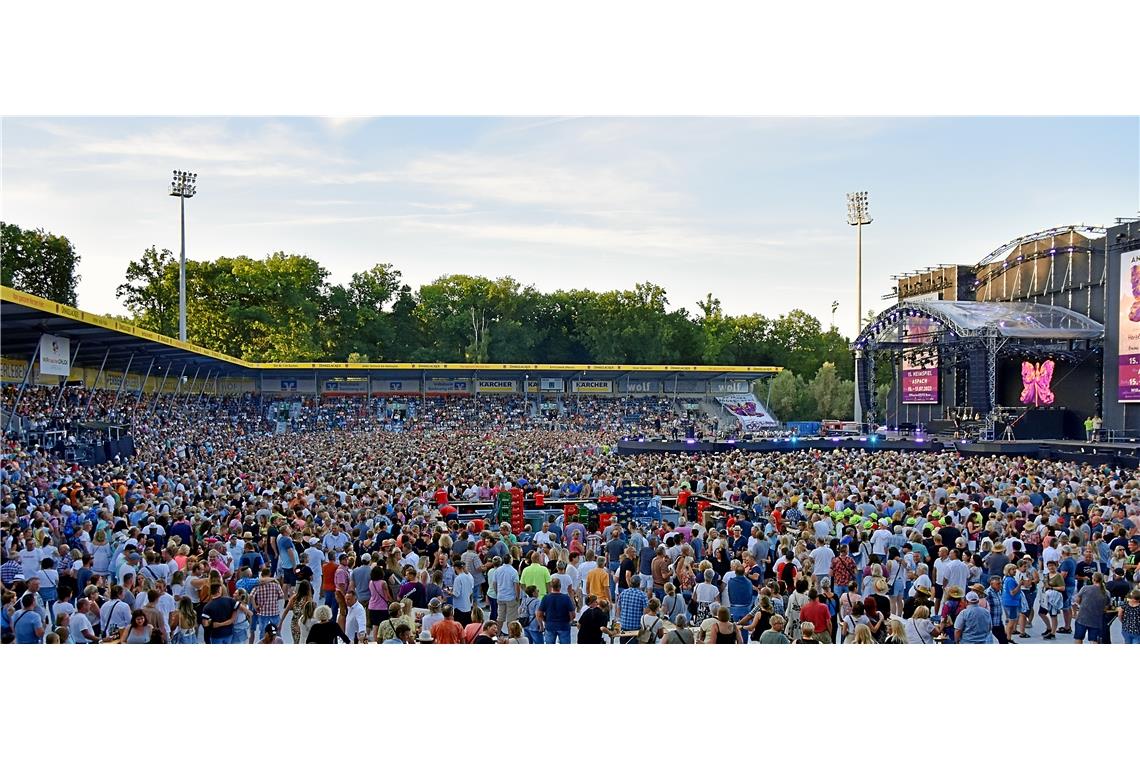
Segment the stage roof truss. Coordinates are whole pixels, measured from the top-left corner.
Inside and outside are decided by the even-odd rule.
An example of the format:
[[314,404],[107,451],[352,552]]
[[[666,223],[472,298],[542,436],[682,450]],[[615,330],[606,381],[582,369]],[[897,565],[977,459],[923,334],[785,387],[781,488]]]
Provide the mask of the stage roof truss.
[[[1055,305],[1026,302],[929,301],[900,303],[880,313],[859,335],[854,344],[856,350],[876,348],[889,343],[918,344],[929,342],[921,339],[929,337],[945,343],[947,338],[969,339],[1002,338],[1040,341],[1101,340],[1105,334],[1103,325],[1074,311]],[[938,330],[906,338],[898,334],[906,318],[925,317],[937,325]]]

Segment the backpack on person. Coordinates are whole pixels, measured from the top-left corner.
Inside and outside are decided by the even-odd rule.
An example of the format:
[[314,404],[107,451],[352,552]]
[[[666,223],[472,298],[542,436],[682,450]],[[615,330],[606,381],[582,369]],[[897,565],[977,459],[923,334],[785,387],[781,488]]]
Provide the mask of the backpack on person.
[[640,644],[648,644],[653,643],[657,637],[657,632],[662,624],[660,618],[656,618],[650,627],[640,626],[637,636],[637,642]]
[[537,598],[528,597],[519,608],[520,613],[518,621],[524,629],[528,628],[533,617],[539,602]]

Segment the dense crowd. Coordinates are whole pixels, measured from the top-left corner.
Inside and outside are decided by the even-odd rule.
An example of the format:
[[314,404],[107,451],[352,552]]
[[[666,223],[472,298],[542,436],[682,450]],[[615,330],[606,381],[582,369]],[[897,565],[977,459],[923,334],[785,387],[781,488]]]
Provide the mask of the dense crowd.
[[[3,640],[24,643],[623,643],[1017,643],[1026,639],[1140,643],[1140,484],[1131,470],[1020,458],[855,450],[618,456],[614,444],[622,425],[549,428],[500,424],[526,414],[518,401],[428,402],[406,425],[391,426],[391,415],[414,402],[366,406],[350,400],[300,406],[301,426],[278,433],[256,396],[162,404],[133,420],[136,457],[92,466],[75,466],[51,452],[8,438],[1,469]],[[594,501],[626,485],[644,486],[677,508],[659,522],[598,525],[596,515],[566,524],[560,517],[516,531],[494,519],[488,504],[502,489],[521,488],[530,507],[564,498]],[[577,415],[626,415],[622,406],[591,403]],[[29,395],[31,417],[56,399]],[[321,425],[337,417],[381,423]]]

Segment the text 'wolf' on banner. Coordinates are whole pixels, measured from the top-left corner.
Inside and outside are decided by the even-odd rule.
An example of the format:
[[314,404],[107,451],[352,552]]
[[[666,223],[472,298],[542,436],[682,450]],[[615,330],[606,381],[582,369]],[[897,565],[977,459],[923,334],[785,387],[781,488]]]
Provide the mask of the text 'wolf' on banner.
[[[916,357],[912,350],[904,355],[901,370],[901,399],[903,404],[937,404],[939,400],[939,368],[936,354],[933,358]],[[937,324],[926,316],[907,316],[905,324],[905,343],[926,344],[934,342]]]

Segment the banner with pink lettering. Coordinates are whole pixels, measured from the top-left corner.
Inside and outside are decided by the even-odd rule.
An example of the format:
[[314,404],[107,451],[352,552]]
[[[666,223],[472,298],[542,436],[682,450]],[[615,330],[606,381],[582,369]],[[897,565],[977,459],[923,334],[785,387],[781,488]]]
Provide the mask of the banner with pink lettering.
[[[939,404],[939,366],[936,358],[915,360],[912,354],[906,354],[903,360],[901,370],[901,401],[905,404]],[[904,341],[908,343],[934,343],[937,326],[930,318],[923,316],[909,316],[906,320]]]
[[1118,304],[1118,348],[1119,360],[1118,401],[1126,403],[1140,402],[1140,254],[1127,254],[1122,257],[1121,266],[1120,296]]

